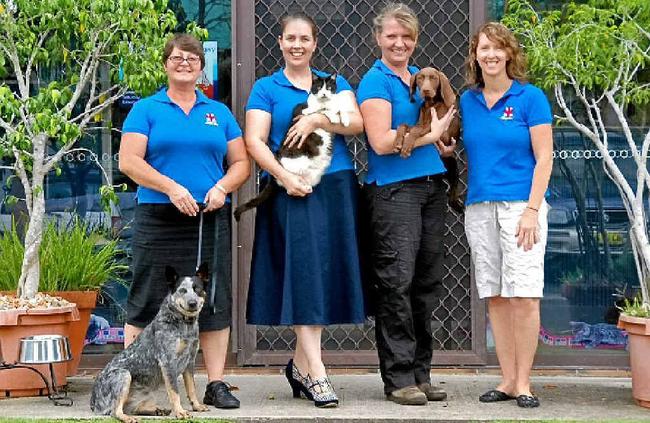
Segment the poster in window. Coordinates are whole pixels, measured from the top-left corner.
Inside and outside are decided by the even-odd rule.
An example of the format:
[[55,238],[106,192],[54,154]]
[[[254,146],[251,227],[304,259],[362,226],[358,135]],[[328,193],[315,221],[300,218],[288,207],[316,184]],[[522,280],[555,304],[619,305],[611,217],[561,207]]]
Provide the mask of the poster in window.
[[203,43],[205,58],[205,65],[202,74],[197,83],[200,90],[210,99],[216,99],[218,95],[217,89],[218,75],[218,58],[217,41],[207,41]]

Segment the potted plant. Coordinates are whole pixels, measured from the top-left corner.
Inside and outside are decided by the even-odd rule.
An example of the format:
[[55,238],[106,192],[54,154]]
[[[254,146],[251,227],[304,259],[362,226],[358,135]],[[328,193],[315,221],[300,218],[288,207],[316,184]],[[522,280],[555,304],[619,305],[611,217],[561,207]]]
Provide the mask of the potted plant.
[[[167,0],[60,0],[54,1],[0,0],[0,110],[0,157],[14,173],[24,192],[23,202],[27,213],[24,241],[25,246],[17,281],[16,299],[5,301],[12,310],[0,310],[0,327],[11,320],[2,318],[30,306],[36,307],[44,313],[57,313],[62,310],[44,295],[37,295],[42,272],[40,256],[45,217],[45,177],[56,177],[60,172],[59,162],[64,155],[78,150],[74,148],[78,140],[92,128],[99,130],[106,126],[104,112],[130,89],[142,94],[153,92],[165,78],[161,63],[162,49],[167,37],[176,25],[175,15],[167,9]],[[104,185],[100,191],[109,200],[117,200],[112,185]],[[11,361],[8,351],[16,349],[7,345],[7,336],[1,337],[3,356]],[[189,30],[204,36],[206,32],[190,26]],[[20,320],[13,319],[12,326],[20,326]],[[37,323],[30,327],[42,329]],[[58,330],[67,331],[65,324]]]
[[628,334],[628,347],[630,354],[630,364],[632,369],[632,384],[633,396],[638,405],[645,407],[650,408],[650,360],[647,358],[650,357],[650,304],[647,299],[637,296],[631,301],[625,298],[624,305],[620,307],[621,313],[619,317],[618,328],[625,330]]
[[[513,29],[520,37],[528,56],[531,74],[537,83],[553,92],[559,113],[558,118],[569,123],[589,140],[605,172],[617,188],[629,220],[629,235],[641,296],[622,307],[618,326],[628,332],[633,391],[633,396],[639,405],[650,407],[650,258],[647,196],[650,185],[650,173],[648,169],[648,152],[650,148],[650,129],[643,121],[643,112],[650,102],[650,29],[650,3],[633,0],[572,2],[564,4],[560,10],[543,13],[536,11],[528,0],[510,0],[503,23]],[[625,143],[627,161],[616,161],[608,143],[613,131],[621,133]],[[622,170],[623,163],[636,169],[632,176]],[[634,124],[646,126],[637,131]]]
[[[68,222],[57,222],[53,220],[47,223],[44,232],[39,254],[41,269],[39,287],[42,291],[77,305],[80,319],[71,323],[69,334],[73,359],[68,364],[67,376],[76,374],[84,344],[85,335],[88,327],[91,311],[95,308],[100,288],[107,282],[112,280],[122,282],[121,273],[128,268],[117,259],[121,252],[118,246],[118,240],[108,238],[108,232],[100,228],[93,228],[78,217],[74,217]],[[0,291],[16,291],[24,252],[24,246],[14,224],[12,230],[5,232],[0,238],[0,266],[7,272],[0,275]]]

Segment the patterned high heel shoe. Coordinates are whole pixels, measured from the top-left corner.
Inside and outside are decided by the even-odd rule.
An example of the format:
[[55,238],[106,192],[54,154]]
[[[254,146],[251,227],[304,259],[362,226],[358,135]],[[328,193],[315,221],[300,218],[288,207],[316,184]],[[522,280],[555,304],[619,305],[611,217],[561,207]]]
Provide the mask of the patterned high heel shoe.
[[308,374],[307,378],[309,381],[308,389],[313,399],[315,406],[321,408],[333,408],[338,406],[339,402],[338,398],[327,376],[317,379],[312,379]]
[[306,377],[302,376],[292,360],[294,359],[290,359],[285,369],[285,375],[291,387],[294,398],[300,398],[302,392],[308,400],[313,400],[313,397],[311,393],[308,389],[309,384],[308,376]]

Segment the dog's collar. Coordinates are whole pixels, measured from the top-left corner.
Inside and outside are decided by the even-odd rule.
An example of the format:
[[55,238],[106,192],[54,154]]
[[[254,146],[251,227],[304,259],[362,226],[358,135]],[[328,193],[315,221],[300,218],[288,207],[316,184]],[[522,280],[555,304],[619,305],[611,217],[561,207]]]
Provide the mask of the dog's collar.
[[168,316],[174,320],[182,321],[187,324],[194,324],[197,320],[199,316],[198,314],[193,317],[188,317],[182,313],[172,305],[171,301],[167,301],[166,306],[169,312]]
[[185,323],[192,324],[198,319],[198,315],[194,317],[188,317],[184,315],[182,315],[182,319]]

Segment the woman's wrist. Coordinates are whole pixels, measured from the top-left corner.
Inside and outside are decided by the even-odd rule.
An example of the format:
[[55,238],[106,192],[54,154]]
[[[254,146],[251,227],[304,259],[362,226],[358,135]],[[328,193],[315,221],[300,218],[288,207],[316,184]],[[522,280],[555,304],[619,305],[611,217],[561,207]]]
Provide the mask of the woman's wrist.
[[526,206],[526,209],[529,210],[534,211],[532,212],[538,213],[539,211],[539,209],[531,206]]
[[214,186],[217,190],[221,192],[225,195],[228,195],[229,192],[226,189],[220,182],[217,182]]
[[313,122],[313,123],[317,130],[319,128],[324,130],[325,126],[331,123],[329,119],[325,114],[318,112],[319,113],[314,113],[310,115],[314,121]]

